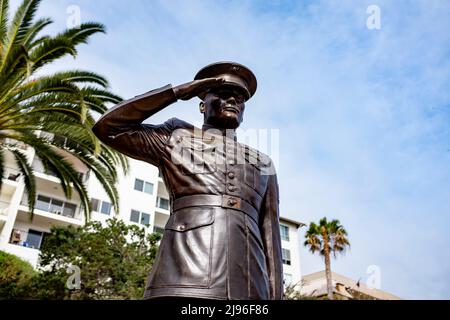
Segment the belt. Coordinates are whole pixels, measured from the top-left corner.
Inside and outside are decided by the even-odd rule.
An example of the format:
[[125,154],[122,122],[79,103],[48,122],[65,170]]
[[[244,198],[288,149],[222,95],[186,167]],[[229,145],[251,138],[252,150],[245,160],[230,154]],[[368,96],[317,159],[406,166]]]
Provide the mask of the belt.
[[219,206],[224,208],[228,208],[238,210],[243,212],[249,216],[258,223],[258,213],[256,209],[250,204],[241,198],[228,195],[197,195],[185,196],[174,200],[173,211],[188,207],[205,206]]

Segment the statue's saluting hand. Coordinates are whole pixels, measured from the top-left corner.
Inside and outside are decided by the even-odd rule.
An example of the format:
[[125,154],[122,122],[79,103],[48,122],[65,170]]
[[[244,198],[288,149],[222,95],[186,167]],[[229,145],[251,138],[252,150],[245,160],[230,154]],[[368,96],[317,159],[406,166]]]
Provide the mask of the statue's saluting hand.
[[218,87],[225,82],[225,78],[219,77],[217,78],[206,78],[204,79],[191,81],[184,84],[179,85],[173,88],[177,99],[185,100],[189,100],[194,97],[213,88]]

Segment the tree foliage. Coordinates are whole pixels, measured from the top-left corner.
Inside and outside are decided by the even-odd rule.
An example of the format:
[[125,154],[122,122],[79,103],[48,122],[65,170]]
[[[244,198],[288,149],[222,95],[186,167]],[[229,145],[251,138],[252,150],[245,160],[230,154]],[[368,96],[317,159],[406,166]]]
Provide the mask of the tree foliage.
[[22,260],[16,256],[2,251],[0,251],[0,299],[19,299],[25,297],[28,293],[31,281],[36,273],[32,266],[27,262]]
[[325,256],[327,249],[336,258],[338,253],[344,253],[346,249],[350,246],[347,236],[347,232],[341,224],[340,221],[335,219],[331,221],[327,221],[325,217],[320,220],[318,224],[311,222],[305,236],[306,239],[304,245],[313,253],[318,252],[321,256]]
[[333,300],[333,292],[330,255],[332,254],[336,258],[338,253],[344,253],[349,246],[350,248],[350,243],[347,236],[347,232],[338,220],[327,221],[326,216],[320,220],[318,224],[311,222],[305,236],[306,239],[304,245],[313,253],[317,252],[324,257],[325,263],[325,269],[327,281],[327,285],[328,299]]
[[[45,239],[40,256],[41,273],[40,278],[36,283],[37,298],[58,299],[142,299],[145,288],[146,279],[156,256],[158,242],[161,236],[157,234],[146,234],[144,228],[135,225],[127,226],[123,221],[116,219],[109,219],[105,227],[99,222],[91,222],[82,227],[52,228],[50,236]],[[71,273],[67,273],[68,266],[74,266],[80,270],[80,287],[71,289],[67,285]]]
[[[81,227],[54,227],[45,239],[41,249],[40,258],[40,266],[38,272],[34,271],[30,266],[25,268],[22,262],[18,263],[18,258],[11,258],[15,265],[5,269],[1,267],[2,260],[0,258],[0,298],[7,299],[23,298],[32,299],[84,300],[103,299],[142,299],[145,290],[146,280],[155,259],[161,235],[157,233],[146,234],[144,228],[136,225],[128,226],[122,221],[115,218],[107,220],[106,225],[96,222],[91,222]],[[79,286],[76,274],[73,270],[79,270]]]

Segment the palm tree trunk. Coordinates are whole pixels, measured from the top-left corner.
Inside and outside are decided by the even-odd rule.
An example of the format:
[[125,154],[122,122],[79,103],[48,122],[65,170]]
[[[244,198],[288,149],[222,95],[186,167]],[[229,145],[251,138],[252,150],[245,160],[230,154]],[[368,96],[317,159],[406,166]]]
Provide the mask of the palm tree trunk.
[[332,277],[331,270],[330,251],[328,237],[328,236],[325,231],[323,235],[324,243],[325,263],[325,268],[327,284],[327,292],[328,298],[329,300],[333,300],[333,294]]

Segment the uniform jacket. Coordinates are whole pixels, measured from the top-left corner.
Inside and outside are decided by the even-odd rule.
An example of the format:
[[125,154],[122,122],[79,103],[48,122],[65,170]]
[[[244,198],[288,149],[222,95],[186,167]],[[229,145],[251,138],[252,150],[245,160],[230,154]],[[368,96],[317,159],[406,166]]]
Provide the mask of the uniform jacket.
[[196,297],[214,299],[282,299],[283,288],[282,277],[281,241],[279,227],[279,195],[277,179],[270,157],[237,142],[234,130],[221,131],[205,126],[201,130],[175,117],[159,125],[142,124],[145,119],[177,100],[171,86],[167,85],[122,103],[108,110],[95,124],[93,131],[102,142],[133,158],[147,162],[159,168],[170,195],[170,214],[155,262],[149,275],[144,298],[171,296]]

